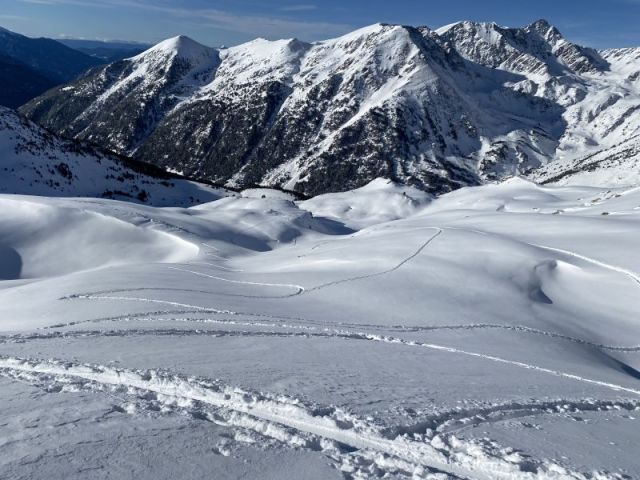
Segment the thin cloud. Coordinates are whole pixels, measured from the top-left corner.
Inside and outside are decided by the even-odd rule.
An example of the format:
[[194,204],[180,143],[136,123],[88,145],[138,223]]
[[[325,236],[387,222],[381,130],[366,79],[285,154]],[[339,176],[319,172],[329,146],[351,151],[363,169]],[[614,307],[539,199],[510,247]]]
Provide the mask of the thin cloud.
[[284,7],[280,9],[281,11],[288,12],[295,12],[314,11],[318,9],[319,8],[317,5],[313,4],[302,4],[298,5],[293,5]]
[[[239,14],[218,9],[186,8],[161,5],[137,0],[102,0],[101,3],[121,6],[125,5],[150,11],[154,11],[197,22],[198,24],[243,34],[249,37],[261,36],[272,39],[276,38],[297,37],[309,40],[315,40],[327,38],[331,36],[344,34],[354,29],[353,25],[327,22],[309,21],[296,20],[274,16],[243,14]],[[89,1],[91,0],[52,0],[62,2]]]
[[[34,3],[50,5],[75,5],[89,7],[127,7],[162,13],[194,22],[201,26],[216,28],[245,35],[250,38],[260,36],[272,39],[294,37],[302,38],[306,40],[317,40],[343,34],[353,30],[353,25],[339,23],[312,21],[306,21],[267,15],[241,14],[218,9],[204,8],[191,8],[179,7],[140,0],[20,0],[26,3]],[[294,12],[307,11],[319,8],[313,4],[299,4],[286,7],[280,11]]]
[[100,1],[96,0],[19,0],[23,3],[50,6],[67,5],[85,7],[109,8],[123,6],[136,6],[133,2],[126,0],[104,0]]
[[31,18],[23,16],[18,15],[4,14],[0,14],[0,19],[3,20],[8,20],[25,21],[29,21],[32,19]]
[[217,10],[202,10],[194,17],[205,18],[208,25],[236,32],[255,36],[256,34],[270,38],[297,37],[312,40],[345,33],[353,29],[352,25],[310,21],[301,21],[265,16],[255,16],[239,15]]

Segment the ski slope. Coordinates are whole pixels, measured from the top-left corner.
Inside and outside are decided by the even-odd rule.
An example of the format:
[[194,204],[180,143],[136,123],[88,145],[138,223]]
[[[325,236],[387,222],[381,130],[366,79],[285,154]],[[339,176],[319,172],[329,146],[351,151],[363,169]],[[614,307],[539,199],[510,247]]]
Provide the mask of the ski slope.
[[640,223],[640,188],[542,187],[520,179],[457,191],[435,199],[416,190],[379,179],[360,189],[297,202],[282,192],[255,189],[191,208],[161,208],[112,200],[0,195],[0,478],[257,478],[608,479],[639,478],[640,466],[636,453],[640,435],[640,255],[637,246]]

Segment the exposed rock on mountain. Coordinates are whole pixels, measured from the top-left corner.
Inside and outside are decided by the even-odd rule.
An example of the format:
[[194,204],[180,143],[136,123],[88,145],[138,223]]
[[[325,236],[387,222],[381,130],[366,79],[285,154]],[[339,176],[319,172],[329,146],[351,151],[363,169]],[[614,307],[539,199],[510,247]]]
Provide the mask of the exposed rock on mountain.
[[170,175],[155,167],[128,160],[96,149],[80,142],[61,139],[7,108],[0,106],[0,193],[53,196],[113,198],[158,206],[188,206],[198,203],[215,200],[229,193],[223,189],[213,188]]
[[436,193],[534,171],[553,160],[572,161],[618,144],[640,132],[640,91],[635,50],[596,51],[567,42],[556,28],[541,20],[523,28],[506,28],[491,24],[464,22],[437,29],[377,24],[333,40],[309,44],[294,39],[273,42],[258,40],[228,49],[210,49],[182,36],[170,39],[135,57],[96,70],[27,104],[22,110],[26,115],[61,134],[93,142],[158,166],[234,186],[261,184],[285,187],[309,194],[355,189],[378,177],[389,178]]

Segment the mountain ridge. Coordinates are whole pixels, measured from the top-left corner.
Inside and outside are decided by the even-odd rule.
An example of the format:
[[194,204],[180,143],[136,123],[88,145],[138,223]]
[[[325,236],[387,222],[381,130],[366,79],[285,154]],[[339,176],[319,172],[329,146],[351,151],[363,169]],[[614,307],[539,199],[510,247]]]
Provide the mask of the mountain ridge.
[[[380,176],[438,193],[533,171],[558,158],[576,158],[613,145],[640,130],[631,113],[640,98],[628,52],[595,50],[569,43],[557,29],[542,19],[522,28],[500,27],[494,23],[460,22],[439,30],[401,25],[375,24],[334,39],[309,44],[295,39],[272,41],[258,39],[233,48],[211,49],[183,36],[171,38],[132,58],[90,72],[76,81],[47,93],[22,108],[23,113],[59,133],[93,142],[150,163],[235,187],[251,184],[277,185],[311,195],[357,188]],[[603,126],[608,117],[616,119]]]

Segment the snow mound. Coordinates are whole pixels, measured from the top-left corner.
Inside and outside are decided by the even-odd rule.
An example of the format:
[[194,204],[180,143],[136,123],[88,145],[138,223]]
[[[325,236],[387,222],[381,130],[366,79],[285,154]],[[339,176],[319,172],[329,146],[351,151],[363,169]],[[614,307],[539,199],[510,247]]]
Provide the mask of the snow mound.
[[311,212],[316,216],[320,216],[340,221],[350,228],[360,229],[373,225],[408,217],[430,202],[432,198],[429,194],[415,188],[397,184],[390,180],[378,178],[361,188],[347,192],[321,195],[300,203],[301,207]]
[[318,218],[305,209],[301,208],[288,198],[288,194],[274,190],[245,190],[240,197],[230,197],[188,209],[198,221],[197,228],[195,223],[190,224],[189,229],[198,228],[199,234],[210,240],[218,240],[258,252],[264,252],[289,243],[294,243],[307,236],[347,234],[353,232],[341,222],[330,218]]
[[0,196],[0,280],[28,279],[59,276],[79,271],[136,263],[155,262],[181,262],[195,257],[199,251],[198,247],[175,236],[162,232],[140,228],[125,222],[93,212],[32,202],[20,197]]

